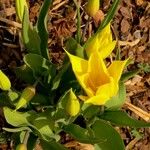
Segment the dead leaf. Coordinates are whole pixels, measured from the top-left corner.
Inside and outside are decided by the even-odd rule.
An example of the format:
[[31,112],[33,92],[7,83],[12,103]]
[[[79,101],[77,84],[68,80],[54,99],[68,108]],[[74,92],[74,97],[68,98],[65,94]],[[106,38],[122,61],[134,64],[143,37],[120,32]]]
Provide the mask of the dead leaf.
[[140,42],[140,39],[136,39],[136,40],[131,42],[125,41],[118,41],[118,43],[120,46],[124,46],[128,45],[132,47],[136,45]]
[[121,14],[127,19],[130,19],[131,18],[130,11],[127,7],[121,7],[120,10]]
[[130,27],[130,25],[126,18],[123,18],[122,22],[121,20],[121,32],[125,33],[129,31]]

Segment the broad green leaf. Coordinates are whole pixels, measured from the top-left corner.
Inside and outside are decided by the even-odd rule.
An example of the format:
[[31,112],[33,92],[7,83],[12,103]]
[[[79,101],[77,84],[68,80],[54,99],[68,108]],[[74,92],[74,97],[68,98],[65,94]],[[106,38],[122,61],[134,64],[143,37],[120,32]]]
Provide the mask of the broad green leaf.
[[49,59],[48,46],[48,38],[47,23],[47,15],[50,5],[51,7],[52,1],[53,0],[44,0],[44,1],[43,5],[39,14],[38,22],[37,23],[37,28],[39,36],[42,42],[40,43],[41,53],[44,58]]
[[98,137],[96,137],[93,133],[92,134],[90,130],[82,128],[78,125],[74,124],[70,124],[66,126],[65,125],[64,130],[65,132],[72,136],[72,137],[80,142],[85,143],[89,143],[93,144],[98,143],[104,141],[102,140]]
[[22,25],[22,35],[23,41],[28,51],[28,52],[41,55],[40,47],[41,41],[38,34],[36,30],[31,24],[29,20],[29,16],[28,9],[25,7],[24,15]]
[[64,146],[57,142],[53,141],[47,142],[43,140],[40,140],[40,143],[43,149],[44,150],[66,150],[68,149],[64,147]]
[[100,25],[97,31],[98,32],[104,28],[106,25],[107,27],[107,24],[111,21],[114,16],[120,1],[121,0],[114,0],[113,3],[106,16]]
[[140,72],[140,69],[137,70],[131,71],[130,71],[123,74],[122,73],[121,80],[123,82],[124,82],[128,80],[136,75]]
[[119,90],[117,95],[113,97],[108,101],[107,101],[105,105],[107,108],[106,109],[110,110],[114,110],[118,109],[124,104],[126,96],[126,91],[125,86],[123,82],[120,82],[119,85]]
[[35,128],[37,131],[38,132],[39,132],[42,138],[47,141],[50,141],[53,135],[54,135],[51,128],[52,128],[51,125],[52,127],[51,123],[52,124],[51,120],[47,118],[45,117],[47,116],[40,116],[36,118],[35,118],[33,122],[32,123]]
[[109,121],[113,124],[120,126],[127,126],[136,128],[145,127],[150,127],[150,123],[144,122],[145,121],[136,120],[132,118],[129,116],[128,115],[128,114],[120,110],[116,110],[118,111],[106,111],[99,117],[105,120]]
[[27,126],[33,126],[29,123],[29,119],[28,121],[29,117],[31,120],[35,118],[35,112],[26,112],[24,113],[15,111],[6,107],[3,108],[5,118],[8,123],[16,127]]
[[35,133],[39,135],[38,136],[44,140],[49,141],[53,139],[58,138],[54,135],[53,131],[55,128],[55,123],[52,119],[51,115],[49,111],[44,111],[46,112],[43,112],[35,115],[37,116],[33,119],[35,120],[30,120],[30,122],[35,130]]
[[[106,122],[102,120],[97,120],[92,126],[91,128],[93,131],[95,135],[95,137],[101,139],[101,142],[96,145],[97,149],[99,150],[116,150],[117,147],[117,150],[125,150],[125,147],[123,142],[118,132],[110,125]],[[98,148],[99,146],[99,149]]]
[[17,77],[23,81],[25,81],[27,83],[33,84],[35,81],[35,77],[33,76],[33,72],[31,68],[30,69],[27,65],[23,64],[25,65],[15,68],[15,70],[14,71]]
[[54,76],[56,72],[56,67],[49,61],[43,57],[39,55],[35,54],[30,54],[32,53],[25,55],[24,57],[24,61],[28,67],[30,67],[33,71],[34,75],[38,78],[42,78],[42,79],[44,83],[48,83],[49,84],[51,80]]

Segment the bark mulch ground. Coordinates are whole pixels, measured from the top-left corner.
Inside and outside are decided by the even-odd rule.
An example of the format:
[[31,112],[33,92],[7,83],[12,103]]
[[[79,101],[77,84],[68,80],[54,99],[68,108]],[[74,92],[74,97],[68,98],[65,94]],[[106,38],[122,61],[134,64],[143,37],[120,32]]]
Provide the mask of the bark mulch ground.
[[[126,82],[127,94],[127,99],[124,108],[128,113],[130,115],[138,119],[142,119],[146,121],[150,121],[150,2],[147,0],[122,0],[119,6],[116,14],[112,22],[112,29],[115,39],[118,39],[118,43],[117,47],[120,48],[122,58],[126,58],[129,57],[133,59],[133,63],[128,67],[128,70],[131,70],[139,68],[143,70],[137,75],[131,79]],[[21,25],[18,21],[16,17],[15,9],[14,4],[14,0],[0,0],[0,69],[4,70],[9,76],[12,83],[15,87],[19,89],[24,83],[15,78],[13,71],[14,68],[22,64],[22,59],[24,52],[24,47],[20,43],[19,32],[20,34]],[[76,10],[73,1],[67,0],[54,0],[53,6],[49,12],[48,18],[48,22],[49,40],[48,42],[50,54],[54,63],[61,64],[63,59],[64,53],[62,48],[65,43],[67,38],[75,35],[76,29]],[[141,129],[137,130],[129,128],[116,128],[121,135],[124,140],[126,146],[126,150],[150,150],[150,129]],[[111,5],[112,2],[108,0],[104,0],[100,10],[96,18],[89,20],[87,15],[84,10],[85,0],[81,0],[82,31],[84,34],[84,41],[95,31],[96,27],[101,21]],[[12,149],[12,141],[9,134],[3,131],[1,127],[8,126],[3,116],[2,110],[0,105],[0,150]],[[30,20],[34,25],[37,20],[38,13],[42,4],[42,0],[29,0],[30,12]],[[90,145],[86,145],[73,140],[69,141],[65,140],[65,146],[71,149],[76,150],[91,150],[94,148]],[[41,149],[38,145],[36,149]],[[115,56],[115,51],[113,56],[111,57]]]

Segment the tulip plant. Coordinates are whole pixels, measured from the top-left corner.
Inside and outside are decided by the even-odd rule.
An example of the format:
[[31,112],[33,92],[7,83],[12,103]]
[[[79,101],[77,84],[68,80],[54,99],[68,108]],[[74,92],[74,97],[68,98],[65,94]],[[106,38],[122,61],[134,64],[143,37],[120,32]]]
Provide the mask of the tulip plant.
[[[124,150],[125,146],[121,137],[114,127],[117,126],[126,126],[135,128],[146,127],[150,127],[150,123],[149,123],[132,118],[124,111],[122,109],[126,96],[126,92],[124,82],[134,75],[134,71],[129,74],[125,69],[129,63],[129,58],[125,59],[126,60],[114,59],[108,63],[105,59],[110,56],[116,45],[117,41],[113,40],[110,25],[111,21],[120,0],[114,0],[112,6],[105,18],[100,25],[95,34],[84,43],[76,39],[81,39],[79,33],[76,38],[70,37],[64,48],[64,52],[66,56],[62,65],[58,67],[57,64],[52,64],[47,45],[48,41],[48,35],[46,21],[47,12],[52,3],[52,0],[44,0],[37,23],[34,27],[29,20],[29,14],[26,2],[25,0],[16,0],[16,9],[18,17],[22,24],[21,34],[23,43],[26,49],[26,54],[23,58],[23,65],[14,69],[17,78],[25,82],[26,87],[21,91],[16,90],[11,83],[9,79],[1,69],[0,72],[0,88],[2,92],[0,94],[0,103],[3,107],[4,115],[6,120],[11,126],[3,128],[6,132],[12,132],[12,138],[15,150],[33,150],[36,145],[40,144],[43,150],[68,150],[62,143],[61,137],[62,133],[68,134],[72,138],[82,143],[92,144],[95,150]],[[94,15],[99,7],[99,0],[89,0],[85,9],[89,15]]]

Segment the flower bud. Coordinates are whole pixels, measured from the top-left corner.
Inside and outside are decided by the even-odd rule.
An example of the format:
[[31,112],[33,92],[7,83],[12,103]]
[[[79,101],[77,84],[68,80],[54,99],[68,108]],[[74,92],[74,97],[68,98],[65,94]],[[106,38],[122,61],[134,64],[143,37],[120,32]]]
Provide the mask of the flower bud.
[[16,12],[19,19],[21,22],[23,20],[24,8],[26,6],[28,8],[26,0],[15,0],[16,7],[14,8],[16,8]]
[[100,0],[88,0],[88,2],[85,9],[86,9],[86,13],[87,12],[89,16],[94,17],[98,11],[99,9],[100,4]]
[[0,89],[5,90],[9,90],[11,88],[11,84],[9,79],[0,69]]
[[71,116],[74,116],[78,114],[80,110],[80,105],[79,101],[76,96],[72,90],[72,88],[69,92],[69,97],[66,105],[66,109],[67,113]]
[[36,92],[35,87],[31,86],[29,86],[25,88],[22,93],[18,103],[16,107],[16,111],[17,110],[22,107],[26,104],[34,97],[35,93]]
[[27,148],[25,144],[21,143],[22,144],[17,145],[16,150],[27,150]]

